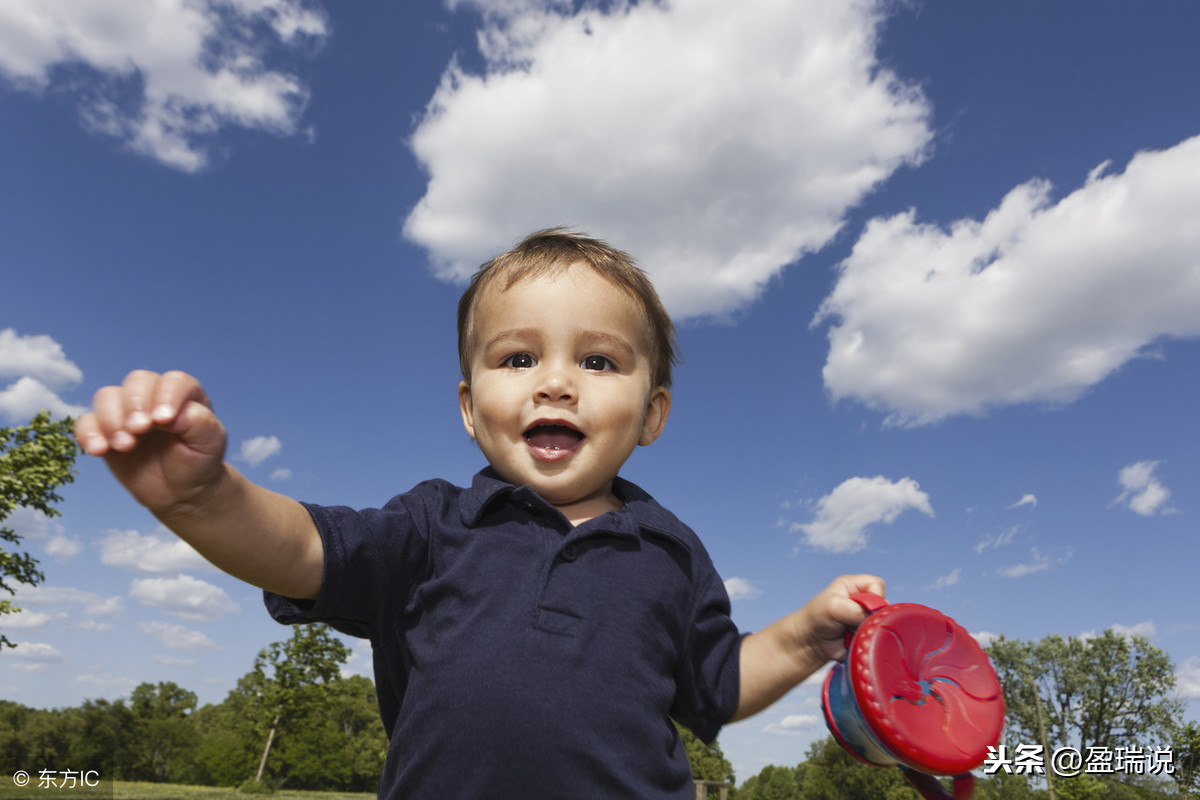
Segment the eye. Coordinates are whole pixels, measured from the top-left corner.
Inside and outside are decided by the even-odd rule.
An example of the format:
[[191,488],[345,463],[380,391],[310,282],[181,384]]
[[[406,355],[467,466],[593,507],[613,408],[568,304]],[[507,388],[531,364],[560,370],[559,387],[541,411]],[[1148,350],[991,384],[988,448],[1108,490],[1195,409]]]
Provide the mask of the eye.
[[606,371],[614,369],[615,366],[609,358],[601,355],[589,355],[583,359],[580,365],[584,370],[599,371]]
[[536,365],[536,361],[533,356],[527,353],[517,353],[509,356],[502,362],[503,366],[520,369],[530,368]]

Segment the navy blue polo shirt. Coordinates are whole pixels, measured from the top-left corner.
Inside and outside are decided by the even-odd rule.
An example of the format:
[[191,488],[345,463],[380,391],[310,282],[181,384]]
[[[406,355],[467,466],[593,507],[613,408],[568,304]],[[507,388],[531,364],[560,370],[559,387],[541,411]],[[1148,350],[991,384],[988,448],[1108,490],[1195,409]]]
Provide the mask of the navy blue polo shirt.
[[316,601],[297,601],[268,593],[265,598],[272,617],[283,623],[322,621],[343,632],[371,640],[380,710],[390,743],[379,792],[380,798],[693,798],[689,766],[671,717],[710,742],[737,708],[740,635],[731,621],[728,595],[697,535],[635,485],[618,478],[613,487],[624,506],[576,527],[528,487],[513,487],[487,468],[465,490],[440,480],[426,481],[377,510],[307,505],[326,549],[323,585]]

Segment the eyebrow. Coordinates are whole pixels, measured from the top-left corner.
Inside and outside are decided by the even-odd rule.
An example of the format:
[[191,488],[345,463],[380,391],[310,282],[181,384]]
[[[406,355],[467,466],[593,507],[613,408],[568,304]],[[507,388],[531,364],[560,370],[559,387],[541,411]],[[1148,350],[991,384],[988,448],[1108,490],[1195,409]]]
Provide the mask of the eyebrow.
[[[601,331],[585,330],[578,335],[579,340],[596,347],[613,351],[625,359],[633,359],[638,351],[624,339],[613,334]],[[498,347],[502,347],[510,343],[526,342],[540,338],[540,331],[536,328],[518,328],[501,331],[482,345],[482,352],[487,353]]]

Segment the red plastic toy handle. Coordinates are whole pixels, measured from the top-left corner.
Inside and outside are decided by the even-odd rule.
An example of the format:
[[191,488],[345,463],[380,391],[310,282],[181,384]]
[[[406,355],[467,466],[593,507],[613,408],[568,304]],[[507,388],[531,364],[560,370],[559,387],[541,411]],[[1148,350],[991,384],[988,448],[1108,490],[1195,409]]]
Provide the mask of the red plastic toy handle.
[[869,613],[873,613],[888,604],[886,600],[882,597],[873,593],[867,592],[861,592],[850,595],[850,599],[857,603]]
[[[850,595],[850,599],[857,603],[869,614],[873,613],[888,604],[886,600],[878,595],[868,592],[861,592]],[[844,635],[844,645],[848,650],[854,635],[854,631],[847,631]]]

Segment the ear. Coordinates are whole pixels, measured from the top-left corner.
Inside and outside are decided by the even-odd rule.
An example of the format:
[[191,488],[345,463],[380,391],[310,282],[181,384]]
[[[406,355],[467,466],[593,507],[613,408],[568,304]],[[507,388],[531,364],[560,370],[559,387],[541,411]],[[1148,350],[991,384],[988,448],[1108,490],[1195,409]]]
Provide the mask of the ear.
[[648,400],[645,414],[643,420],[642,429],[638,444],[642,446],[648,445],[655,441],[663,431],[669,414],[671,403],[671,393],[666,387],[660,386],[652,389]]
[[464,426],[471,439],[475,439],[473,419],[473,402],[471,389],[469,384],[464,380],[459,383],[458,392],[460,407]]

